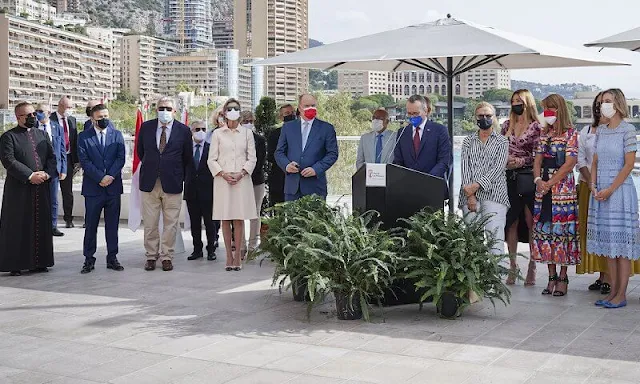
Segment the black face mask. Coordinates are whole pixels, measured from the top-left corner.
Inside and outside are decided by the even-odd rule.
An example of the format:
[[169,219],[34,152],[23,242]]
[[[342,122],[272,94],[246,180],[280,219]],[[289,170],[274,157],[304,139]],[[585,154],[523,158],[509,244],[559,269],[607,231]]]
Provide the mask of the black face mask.
[[519,116],[523,114],[525,109],[524,106],[524,104],[520,104],[518,105],[512,105],[511,110],[512,108],[513,113],[514,113]]
[[110,122],[109,119],[105,118],[96,121],[98,127],[102,130],[106,129],[108,126]]
[[91,109],[90,107],[86,107],[86,115],[89,117],[91,117]]
[[37,126],[37,120],[35,116],[30,115],[26,117],[25,126],[27,128],[33,128]]
[[296,116],[293,114],[285,116],[284,115],[283,120],[284,122],[288,122],[296,120]]
[[482,130],[486,130],[491,128],[493,123],[493,122],[491,118],[487,119],[488,118],[481,118],[483,119],[478,119],[477,122],[478,127]]

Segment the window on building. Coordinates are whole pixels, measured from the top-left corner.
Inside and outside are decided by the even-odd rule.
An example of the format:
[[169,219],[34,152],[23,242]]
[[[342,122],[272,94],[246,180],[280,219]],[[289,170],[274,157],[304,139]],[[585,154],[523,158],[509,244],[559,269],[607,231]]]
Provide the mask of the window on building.
[[447,90],[446,85],[442,85],[442,95],[446,95],[445,96],[447,95]]
[[432,82],[432,73],[430,72],[428,72],[426,76],[426,81],[428,82]]
[[411,80],[409,80],[410,76],[409,78],[409,73],[406,73],[405,71],[404,76],[404,82],[408,82],[407,83]]
[[455,77],[455,81],[459,82],[460,80],[461,82],[461,77],[460,75],[456,75]]
[[426,92],[428,94],[432,94],[432,87],[431,85],[427,85]]
[[417,86],[415,85],[413,85],[411,89],[411,93],[412,95],[416,95],[417,93]]
[[419,87],[419,93],[420,95],[424,95],[425,88],[424,85],[421,84]]
[[413,82],[417,82],[417,74],[416,72],[412,72],[411,75],[411,81]]
[[584,106],[583,109],[583,118],[592,118],[592,110],[590,106]]
[[460,95],[461,93],[461,88],[460,84],[456,84],[455,87],[455,95]]
[[437,94],[441,93],[440,92],[439,87],[438,85],[435,85],[434,89],[434,93]]
[[404,88],[404,94],[407,96],[411,95],[410,94],[410,90],[409,85],[405,85]]
[[423,83],[425,80],[425,74],[421,72],[419,75],[419,82]]

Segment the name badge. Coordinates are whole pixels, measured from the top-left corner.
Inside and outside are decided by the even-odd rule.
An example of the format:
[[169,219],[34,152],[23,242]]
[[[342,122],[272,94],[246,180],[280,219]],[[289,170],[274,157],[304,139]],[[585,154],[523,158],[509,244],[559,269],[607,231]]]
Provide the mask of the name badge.
[[366,166],[366,187],[386,187],[386,168],[387,164],[367,163]]

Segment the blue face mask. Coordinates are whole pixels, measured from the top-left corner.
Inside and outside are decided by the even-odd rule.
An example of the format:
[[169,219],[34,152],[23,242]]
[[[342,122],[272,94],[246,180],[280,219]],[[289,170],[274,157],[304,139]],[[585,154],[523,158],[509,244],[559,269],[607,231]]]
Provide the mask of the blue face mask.
[[410,117],[409,120],[411,124],[415,127],[419,127],[422,124],[423,120],[421,116],[416,116],[414,117]]
[[43,112],[36,112],[36,117],[39,122],[41,122],[46,119],[46,114]]

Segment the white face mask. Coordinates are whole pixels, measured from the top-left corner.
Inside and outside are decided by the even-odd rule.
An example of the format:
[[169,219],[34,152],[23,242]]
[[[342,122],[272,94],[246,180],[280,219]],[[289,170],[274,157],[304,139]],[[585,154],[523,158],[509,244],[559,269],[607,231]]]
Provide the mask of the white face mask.
[[613,103],[602,103],[600,107],[602,116],[606,117],[607,118],[612,118],[616,113],[616,111]]
[[193,136],[196,142],[201,142],[205,140],[206,138],[206,132],[204,131],[198,131],[193,133]]
[[556,122],[557,118],[556,116],[547,116],[549,117],[544,117],[545,122],[549,125],[553,125]]
[[252,131],[255,132],[255,128],[254,124],[249,123],[247,124],[242,124],[243,127]]
[[71,116],[72,116],[73,112],[73,109],[71,108],[64,110],[64,116],[67,118]]
[[158,120],[163,124],[169,124],[173,119],[172,111],[158,111]]
[[383,124],[384,124],[383,120],[377,119],[373,119],[375,120],[372,120],[371,128],[373,132],[380,132],[382,131],[384,127]]
[[237,121],[240,117],[240,111],[238,111],[234,109],[235,110],[227,111],[226,116],[227,119],[231,121]]

